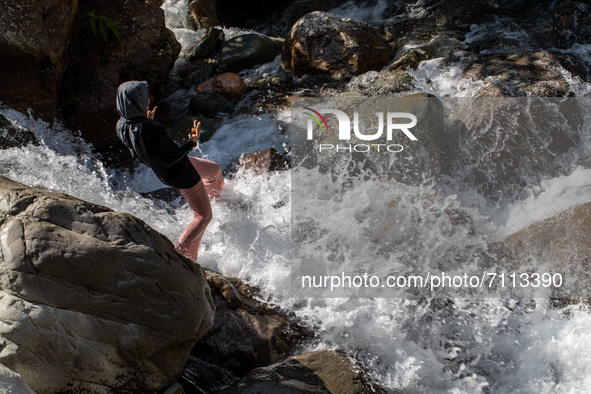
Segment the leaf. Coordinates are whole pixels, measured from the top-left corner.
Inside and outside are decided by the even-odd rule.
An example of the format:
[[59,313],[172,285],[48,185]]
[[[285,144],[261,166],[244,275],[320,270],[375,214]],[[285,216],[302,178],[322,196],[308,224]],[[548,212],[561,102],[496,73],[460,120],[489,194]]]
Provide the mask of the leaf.
[[106,42],[108,42],[108,32],[106,28],[105,27],[105,23],[101,20],[99,23],[99,30],[101,34],[105,41]]
[[106,17],[105,18],[105,22],[106,24],[110,29],[118,40],[120,41],[120,38],[119,33],[117,27],[117,23],[110,18]]
[[91,27],[92,29],[93,35],[96,35],[97,31],[96,17],[95,19],[94,15],[89,14]]

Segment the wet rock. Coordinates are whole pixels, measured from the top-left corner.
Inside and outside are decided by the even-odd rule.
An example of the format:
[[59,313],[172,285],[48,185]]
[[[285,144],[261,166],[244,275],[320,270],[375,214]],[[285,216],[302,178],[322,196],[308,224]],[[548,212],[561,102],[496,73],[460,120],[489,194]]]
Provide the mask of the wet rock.
[[347,85],[347,90],[351,92],[359,92],[370,96],[409,91],[414,89],[413,79],[411,75],[404,70],[396,70],[394,71],[372,71],[353,77]]
[[386,393],[387,391],[376,385],[370,383],[368,377],[364,375],[358,365],[343,353],[337,351],[324,349],[305,353],[285,360],[267,367],[258,368],[250,372],[238,383],[221,393],[294,393],[332,393],[337,394]]
[[388,68],[388,70],[394,70],[409,67],[416,70],[421,61],[442,57],[449,57],[454,51],[460,47],[460,41],[456,39],[444,37],[435,37],[428,43],[412,49],[407,52],[399,59],[393,63]]
[[383,30],[371,26],[363,22],[347,19],[343,19],[335,15],[324,12],[312,12],[299,19],[292,28],[283,48],[282,61],[284,68],[291,70],[298,74],[333,74],[356,75],[372,70],[378,70],[384,66],[394,57],[396,50],[396,45],[392,37]]
[[549,218],[533,224],[515,233],[508,236],[493,246],[493,250],[498,254],[501,266],[508,270],[516,270],[520,272],[557,273],[562,275],[562,285],[558,288],[553,288],[552,295],[558,298],[564,298],[577,299],[581,298],[590,299],[591,279],[589,275],[589,264],[591,260],[591,203],[586,203],[567,210]]
[[565,69],[586,81],[586,72],[585,67],[579,64],[573,59],[565,55],[543,51],[532,53],[500,54],[482,55],[477,57],[464,70],[464,75],[472,80],[485,82],[486,87],[482,88],[482,95],[495,97],[508,96],[541,96],[545,97],[568,96],[575,94],[560,70]]
[[34,391],[41,392],[95,392],[128,391],[141,392],[161,390],[177,380],[193,346],[212,326],[214,310],[210,292],[201,267],[178,254],[169,240],[129,214],[120,213],[60,193],[39,191],[2,177],[0,181],[0,241],[2,253],[0,257],[0,318],[4,323],[0,329],[0,335],[3,346],[0,362],[21,376]]
[[[297,342],[313,337],[311,332],[294,322],[294,319],[283,312],[255,299],[258,290],[246,284],[239,278],[228,278],[212,271],[205,271],[211,287],[216,310],[214,325],[206,337],[196,344],[182,377],[194,386],[209,390],[225,386],[255,368],[277,362],[288,356]],[[200,365],[210,365],[205,370]]]
[[412,49],[404,54],[402,57],[390,65],[387,70],[391,71],[408,67],[415,69],[417,68],[420,62],[428,59],[428,55],[427,52],[420,48],[415,48],[417,49]]
[[195,93],[212,92],[219,94],[228,99],[238,99],[246,93],[247,87],[242,77],[237,74],[228,72],[216,76],[205,81],[195,87]]
[[250,33],[234,37],[223,44],[220,54],[222,62],[228,71],[237,72],[263,63],[267,63],[272,61],[281,54],[281,50],[283,43],[283,39],[268,37],[262,34],[256,33]]
[[[119,84],[129,80],[147,80],[152,93],[157,97],[164,91],[170,70],[181,49],[172,32],[166,28],[163,10],[151,4],[138,1],[110,0],[80,0],[80,23],[76,24],[71,49],[71,56],[60,93],[61,115],[71,130],[80,130],[82,136],[85,140],[94,144],[95,148],[107,158],[115,158],[122,145],[112,130],[118,119],[114,98]],[[120,38],[104,23],[109,17]],[[101,21],[106,34],[106,41],[99,31]],[[93,31],[93,22],[96,27],[96,35]]]
[[292,2],[282,14],[280,22],[279,21],[280,26],[284,26],[288,32],[291,27],[301,18],[307,14],[317,11],[329,11],[347,2],[344,0],[328,0],[324,1],[314,0],[297,0]]
[[191,51],[189,57],[189,61],[194,61],[208,56],[218,47],[224,42],[225,38],[224,31],[220,28],[211,28],[206,31],[201,39],[197,45]]
[[193,0],[189,2],[189,7],[191,14],[191,16],[197,28],[205,28],[209,29],[217,26],[221,26],[221,23],[218,17],[217,8],[217,0]]
[[458,39],[447,37],[437,36],[430,41],[426,44],[419,48],[425,51],[429,59],[443,57],[449,57],[453,51],[461,47],[461,43]]
[[3,2],[0,18],[0,98],[4,103],[24,113],[30,108],[47,120],[52,121],[56,114],[58,103],[58,90],[68,62],[68,50],[71,33],[78,8],[78,2],[67,2],[56,0],[34,0],[28,1],[8,0]]
[[263,151],[250,153],[244,156],[241,163],[244,168],[248,170],[253,170],[255,173],[260,174],[272,171],[279,171],[289,169],[289,161],[282,155],[273,148],[268,149]]
[[209,118],[213,118],[223,113],[230,113],[233,111],[233,107],[232,103],[219,94],[211,92],[206,92],[202,93],[199,93],[192,97],[190,103],[190,111],[194,114],[201,114]]
[[31,144],[36,144],[39,142],[33,132],[22,127],[18,127],[12,124],[5,116],[0,114],[0,147],[3,149],[15,147],[22,147]]
[[188,90],[223,71],[223,66],[219,60],[214,58],[204,58],[190,62],[180,57],[175,63],[174,69],[172,70],[167,89],[166,94],[174,94],[176,90],[183,89]]
[[584,126],[580,107],[586,105],[575,98],[548,98],[530,97],[526,98],[480,97],[465,99],[459,98],[446,101],[450,107],[441,159],[442,172],[472,186],[480,193],[493,201],[506,198],[514,199],[518,197],[527,182],[532,182],[533,173],[540,177],[558,175],[555,171],[556,163],[560,163],[560,168],[573,158],[568,152],[580,145]]

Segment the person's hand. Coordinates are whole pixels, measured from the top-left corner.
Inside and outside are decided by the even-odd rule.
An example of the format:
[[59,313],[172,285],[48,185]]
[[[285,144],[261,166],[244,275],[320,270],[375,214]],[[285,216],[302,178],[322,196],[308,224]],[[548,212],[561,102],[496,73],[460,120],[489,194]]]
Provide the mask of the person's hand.
[[194,120],[193,127],[190,131],[189,137],[192,143],[196,144],[200,135],[200,128],[201,122],[197,122],[197,120]]
[[150,112],[149,108],[147,112],[147,117],[151,119],[154,119],[155,111],[156,113],[157,106],[155,106]]

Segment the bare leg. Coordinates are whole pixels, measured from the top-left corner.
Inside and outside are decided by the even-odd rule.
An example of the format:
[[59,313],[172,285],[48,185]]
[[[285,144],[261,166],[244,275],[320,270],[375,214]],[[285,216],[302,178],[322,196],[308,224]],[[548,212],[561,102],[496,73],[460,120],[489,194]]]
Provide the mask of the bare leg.
[[203,181],[199,181],[195,186],[187,189],[180,189],[181,193],[193,211],[194,215],[194,219],[184,230],[177,241],[176,250],[181,254],[194,261],[197,261],[199,246],[203,235],[208,225],[212,219],[212,211],[207,191]]

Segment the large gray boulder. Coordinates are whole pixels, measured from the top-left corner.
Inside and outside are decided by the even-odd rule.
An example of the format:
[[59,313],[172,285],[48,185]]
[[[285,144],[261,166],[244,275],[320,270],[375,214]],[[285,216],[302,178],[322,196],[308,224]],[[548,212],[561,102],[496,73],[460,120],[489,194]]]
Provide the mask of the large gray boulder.
[[206,333],[213,323],[214,307],[210,292],[201,267],[177,254],[171,242],[136,218],[59,193],[36,190],[0,176],[0,326],[0,362],[21,376],[38,393],[71,392],[155,391],[165,388],[178,378],[193,346]]

